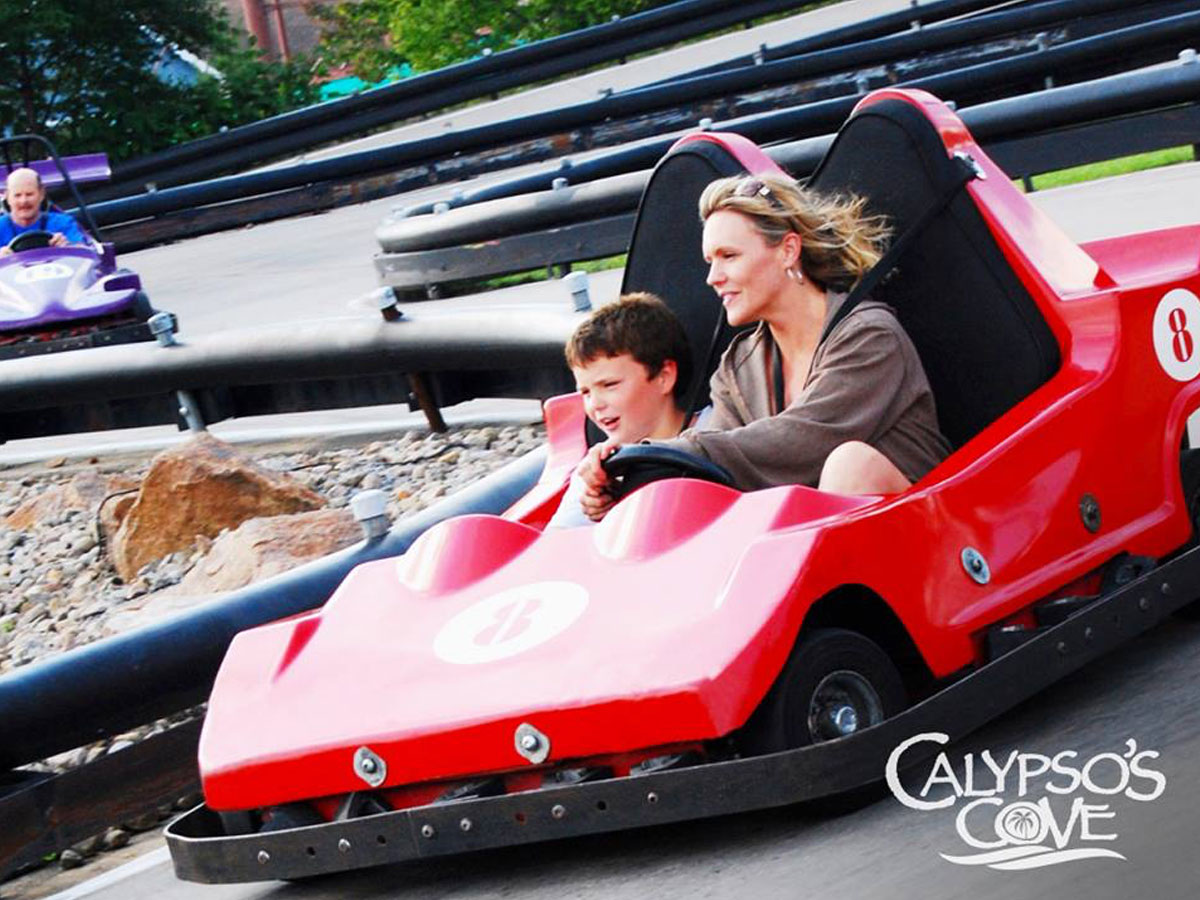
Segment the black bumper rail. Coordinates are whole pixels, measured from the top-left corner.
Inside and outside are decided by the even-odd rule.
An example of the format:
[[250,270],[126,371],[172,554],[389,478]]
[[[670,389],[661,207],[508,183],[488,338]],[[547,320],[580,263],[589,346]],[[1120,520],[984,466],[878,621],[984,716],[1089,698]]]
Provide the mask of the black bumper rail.
[[957,740],[1069,674],[1161,622],[1167,615],[1200,598],[1200,549],[1193,549],[1111,594],[884,723],[849,737],[783,753],[487,798],[432,805],[270,833],[226,836],[219,815],[202,805],[171,823],[165,833],[177,876],[206,884],[298,878],[382,864],[777,807],[836,795],[882,780],[889,755],[900,742],[914,735],[937,731]]
[[[18,340],[7,343],[0,343],[0,360],[12,359],[66,351],[141,342],[153,341],[156,337],[145,322],[139,322],[103,327],[97,327],[93,330],[44,340],[33,337],[27,340]],[[172,331],[178,326],[172,325]]]

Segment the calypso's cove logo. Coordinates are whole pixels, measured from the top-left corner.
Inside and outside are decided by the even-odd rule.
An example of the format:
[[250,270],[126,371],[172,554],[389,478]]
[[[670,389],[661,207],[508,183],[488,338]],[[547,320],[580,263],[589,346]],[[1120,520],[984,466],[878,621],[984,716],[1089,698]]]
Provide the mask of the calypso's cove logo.
[[[918,745],[930,742],[943,745],[950,741],[946,733],[922,733],[900,743],[889,756],[885,775],[890,790],[902,804],[917,811],[948,810],[960,803],[955,820],[957,834],[967,846],[979,852],[962,855],[940,854],[944,860],[961,865],[984,865],[998,870],[1028,869],[1088,858],[1126,859],[1111,846],[1119,837],[1113,830],[1116,813],[1107,802],[1087,802],[1123,794],[1129,800],[1148,802],[1156,799],[1165,791],[1166,776],[1146,764],[1160,755],[1156,750],[1138,751],[1136,741],[1126,740],[1124,753],[1105,752],[1083,759],[1071,749],[1053,755],[1012,751],[1000,762],[986,749],[977,760],[971,752],[964,755],[962,777],[956,773],[945,752],[939,752],[921,789],[914,796],[901,784],[899,776],[903,755]],[[1083,791],[1093,797],[1078,796]]]

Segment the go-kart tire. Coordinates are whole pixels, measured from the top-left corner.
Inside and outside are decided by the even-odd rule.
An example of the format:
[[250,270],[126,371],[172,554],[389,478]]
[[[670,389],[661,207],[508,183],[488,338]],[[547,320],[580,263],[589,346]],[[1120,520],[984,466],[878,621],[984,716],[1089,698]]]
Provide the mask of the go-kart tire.
[[138,291],[131,307],[133,313],[139,322],[145,322],[157,312],[152,306],[148,297],[144,291]]
[[899,671],[885,652],[871,640],[855,632],[838,628],[819,628],[801,635],[779,677],[739,735],[738,747],[746,755],[757,755],[797,748],[847,735],[901,712],[907,704],[906,690]]
[[[1184,498],[1188,508],[1189,516],[1193,526],[1193,535],[1183,549],[1187,550],[1200,546],[1200,449],[1188,449],[1183,451],[1181,458],[1181,478]],[[1175,617],[1190,622],[1200,622],[1200,601],[1195,601],[1175,611]]]

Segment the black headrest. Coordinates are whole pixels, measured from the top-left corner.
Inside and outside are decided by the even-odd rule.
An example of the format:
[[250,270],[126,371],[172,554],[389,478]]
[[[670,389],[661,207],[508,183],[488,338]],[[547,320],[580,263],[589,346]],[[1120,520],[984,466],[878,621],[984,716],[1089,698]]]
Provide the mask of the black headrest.
[[[706,281],[707,269],[702,256],[702,226],[698,212],[698,200],[705,186],[718,178],[741,174],[747,170],[731,150],[718,142],[703,140],[677,145],[656,167],[642,196],[633,232],[621,292],[648,291],[659,295],[681,319],[687,334],[693,358],[693,389],[698,381],[704,388],[688,396],[698,396],[697,407],[707,404],[707,381],[713,366],[702,372],[718,318],[724,314],[717,297]],[[731,335],[726,328],[726,336],[713,358],[713,365]]]
[[[873,293],[875,298],[893,306],[919,352],[934,392],[941,429],[955,446],[961,445],[1050,378],[1061,365],[1057,342],[1028,291],[1011,269],[969,193],[964,189],[916,240],[902,258],[896,271]],[[859,110],[844,126],[808,184],[822,192],[853,193],[866,198],[870,212],[886,215],[893,223],[895,237],[933,203],[958,174],[936,129],[921,110],[905,101],[888,99]]]

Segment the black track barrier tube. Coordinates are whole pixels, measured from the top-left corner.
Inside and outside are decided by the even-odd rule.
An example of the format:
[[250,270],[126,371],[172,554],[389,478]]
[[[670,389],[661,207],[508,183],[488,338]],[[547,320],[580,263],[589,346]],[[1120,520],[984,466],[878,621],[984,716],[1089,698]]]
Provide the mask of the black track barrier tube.
[[400,555],[428,528],[455,515],[502,512],[527,492],[539,476],[544,463],[545,451],[539,448],[458,493],[399,522],[389,533],[208,602],[199,608],[139,630],[110,637],[0,676],[0,771],[63,752],[205,701],[230,640],[241,630],[311,610],[323,604],[355,564]]
[[89,191],[89,198],[106,199],[142,191],[146,182],[165,187],[251,165],[408,118],[513,88],[524,86],[640,52],[655,49],[731,25],[805,5],[803,0],[764,0],[732,6],[723,0],[687,0],[674,4],[430,72],[351,97],[334,100],[234,128],[114,166],[110,184]]
[[[91,206],[93,214],[100,225],[109,225],[324,181],[351,178],[435,162],[458,153],[487,148],[504,143],[554,134],[617,114],[618,109],[632,107],[638,98],[614,97],[371,151],[247,175],[239,175]],[[1023,54],[1008,60],[981,64],[899,83],[904,86],[925,88],[944,98],[962,100],[964,94],[993,91],[1015,79],[1038,77],[1071,66],[1095,66],[1096,60],[1119,59],[1121,55],[1200,35],[1200,12],[1192,12],[1067,43],[1051,49]],[[861,96],[857,94],[782,111],[740,118],[721,124],[726,130],[738,130],[760,143],[822,133],[836,128]],[[624,171],[651,165],[674,141],[670,138],[643,143],[629,153],[637,163]]]
[[[663,84],[622,92],[622,98],[658,94],[675,102],[716,95],[726,90],[769,85],[842,72],[914,57],[923,54],[1056,25],[1082,26],[1085,22],[1116,12],[1130,13],[1140,9],[1145,18],[1187,11],[1195,7],[1191,2],[1164,0],[1054,0],[1034,7],[1023,7],[949,23],[936,28],[906,33],[746,66],[672,80]],[[1098,23],[1093,31],[1103,32],[1111,30]]]
[[649,85],[670,83],[674,80],[706,75],[727,70],[864,42],[907,31],[923,31],[925,26],[962,16],[968,16],[985,9],[996,9],[1002,12],[1027,6],[1024,0],[937,0],[937,2],[925,3],[892,13],[887,13],[856,23],[832,29],[772,47],[761,47],[758,54],[735,57],[690,71]]
[[410,252],[487,241],[544,227],[556,227],[628,212],[636,208],[645,186],[646,174],[640,171],[558,190],[500,198],[486,205],[467,205],[433,217],[405,217],[379,225],[375,233],[377,243],[387,252]]
[[74,405],[121,398],[156,397],[176,390],[203,390],[225,386],[264,385],[376,374],[563,367],[562,346],[577,320],[565,296],[561,309],[458,315],[423,316],[418,312],[394,324],[369,318],[297,322],[205,335],[164,348],[149,342],[91,349],[86,353],[57,353],[4,361],[5,378],[0,378],[0,408],[9,414],[56,405]]
[[[426,90],[415,94],[409,100],[398,98],[386,107],[373,103],[359,107],[343,106],[334,110],[335,104],[347,104],[352,100],[365,101],[370,93],[335,101],[247,125],[218,136],[212,136],[155,154],[153,167],[148,157],[118,166],[110,184],[91,189],[89,195],[95,202],[141,192],[142,184],[126,184],[131,178],[154,182],[157,188],[169,187],[212,175],[227,169],[243,167],[392,122],[513,87],[521,86],[562,72],[509,67],[492,75],[483,91],[475,82],[451,83],[443,89],[429,82]],[[820,42],[821,35],[814,36],[814,51],[838,46],[851,36],[864,35],[863,40],[889,33],[896,28],[906,27],[915,13],[906,11],[877,17],[885,22],[867,29],[856,25],[837,30],[839,39]],[[1108,8],[1124,6],[1120,0],[1053,0],[1028,20],[1034,24],[1080,14],[1071,12],[1063,6]],[[994,0],[951,0],[920,8],[921,21],[934,21],[964,12],[997,5]],[[917,51],[964,38],[951,38],[945,34],[947,27],[895,36]],[[782,82],[791,78],[787,70],[751,66],[758,74],[744,72],[730,87],[756,84],[756,78]],[[720,78],[692,84],[689,76],[658,82],[658,88],[688,83],[688,96],[707,96],[704,91],[720,90]],[[603,62],[603,47],[581,48],[572,59],[572,65]],[[844,47],[872,59],[885,59],[890,51],[883,47],[874,51],[857,44]],[[800,73],[836,63],[837,53],[817,54],[821,58],[801,67]],[[301,135],[295,122],[286,130],[278,130],[289,116],[309,115],[312,119]],[[188,149],[203,142],[219,143],[230,145],[229,157],[213,145],[208,156]],[[989,33],[1003,26],[998,16],[990,16],[984,28],[973,28],[963,34]],[[753,18],[759,7],[739,8],[743,18]],[[737,20],[731,11],[724,12],[721,25]],[[618,94],[622,97],[640,96],[644,88]],[[244,141],[229,143],[228,134],[242,134]],[[640,45],[651,45],[651,39],[643,34],[639,39]],[[659,103],[666,107],[674,102],[668,94]],[[377,91],[399,89],[399,84]]]
[[[911,80],[901,80],[894,86],[925,89],[944,99],[963,101],[968,97],[998,89],[1015,80],[1042,77],[1068,67],[1094,65],[1096,60],[1115,59],[1121,55],[1190,39],[1200,39],[1200,12],[1191,12],[1063,44],[1044,51],[1026,53],[1007,60],[990,62]],[[554,177],[565,176],[575,183],[652,166],[679,137],[675,135],[645,142],[566,167],[558,172],[538,173],[462,195],[450,205],[458,206],[549,186]],[[743,117],[713,124],[713,130],[736,131],[762,144],[803,136],[813,136],[832,131],[844,120],[862,95],[854,94],[773,112]],[[432,202],[410,206],[405,212],[410,215],[431,212]],[[509,190],[508,185],[521,185],[517,190]]]
[[[1000,136],[1009,137],[1137,111],[1170,103],[1194,102],[1200,87],[1200,65],[1178,65],[1147,72],[1126,73],[970,106],[959,111],[978,141]],[[555,178],[567,176],[573,184],[580,185],[652,167],[679,136],[674,136],[601,155],[587,161],[525,175],[461,194],[453,204],[452,217],[462,207],[549,189]],[[824,101],[797,109],[714,124],[713,130],[734,131],[762,143],[802,135],[817,138],[834,131],[860,97]],[[954,86],[956,72],[899,85],[923,88],[941,97],[939,90]],[[790,168],[784,158],[794,141],[765,149],[767,153]],[[405,208],[405,215],[415,217],[432,212],[433,203],[422,203]],[[401,231],[386,223],[377,230],[377,235],[404,234],[407,238],[416,230],[411,226]],[[1029,69],[1026,57],[1004,63],[1008,71]],[[1187,27],[1200,30],[1200,21],[1191,13]],[[450,227],[452,219],[443,225],[430,222],[430,228]],[[782,128],[774,120],[784,115],[788,120]],[[402,248],[384,243],[385,251]],[[796,169],[792,174],[806,174],[804,169]],[[425,241],[423,246],[438,246],[432,241]]]

